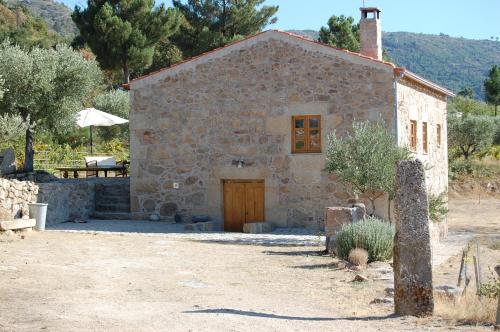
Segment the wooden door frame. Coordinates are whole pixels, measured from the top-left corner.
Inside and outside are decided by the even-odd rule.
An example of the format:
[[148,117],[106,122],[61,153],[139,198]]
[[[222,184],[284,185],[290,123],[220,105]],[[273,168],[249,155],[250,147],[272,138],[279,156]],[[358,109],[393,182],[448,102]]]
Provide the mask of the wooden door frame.
[[266,219],[266,192],[265,179],[222,179],[221,182],[222,207],[222,213],[223,219],[222,228],[225,229],[226,220],[225,219],[225,205],[224,186],[227,183],[243,183],[241,184],[250,183],[262,183],[264,187],[263,196],[264,194],[263,200],[264,198],[264,206],[263,213],[264,219],[264,223]]

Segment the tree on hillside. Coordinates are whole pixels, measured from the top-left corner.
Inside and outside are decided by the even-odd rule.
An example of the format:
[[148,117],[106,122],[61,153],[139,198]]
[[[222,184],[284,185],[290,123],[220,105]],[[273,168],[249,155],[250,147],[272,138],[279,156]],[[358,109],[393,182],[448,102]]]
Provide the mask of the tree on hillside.
[[268,25],[276,22],[277,18],[274,16],[278,10],[278,6],[268,6],[262,5],[266,0],[207,0],[203,1],[195,0],[189,0],[185,3],[179,0],[173,0],[173,5],[184,15],[184,21],[178,33],[174,35],[173,40],[180,48],[186,56],[191,57],[224,45],[234,40],[260,32],[263,29]]
[[24,50],[19,46],[13,46],[5,42],[0,45],[0,71],[5,82],[6,93],[0,103],[0,115],[18,116],[26,123],[25,166],[25,171],[33,171],[34,152],[33,147],[34,131],[45,129],[50,132],[63,132],[74,127],[76,112],[81,110],[86,99],[90,97],[102,82],[102,74],[96,61],[85,60],[81,54],[65,46],[58,46],[54,49],[35,48],[29,51]]
[[319,41],[338,48],[345,49],[355,52],[359,52],[360,47],[359,24],[354,24],[354,17],[347,17],[343,15],[337,16],[334,15],[328,20],[327,27],[321,27],[319,34]]
[[328,137],[326,170],[337,175],[340,181],[350,186],[355,194],[360,194],[365,196],[370,200],[373,214],[376,212],[375,200],[386,193],[391,201],[395,196],[396,161],[410,158],[410,153],[408,149],[397,146],[394,135],[387,130],[383,122],[372,123],[367,122],[354,122],[352,132],[344,137],[337,137],[336,132],[331,133]]
[[464,88],[457,93],[458,94],[456,95],[464,98],[475,99],[475,93],[473,89],[469,87],[465,87],[467,88]]
[[129,83],[131,71],[139,71],[150,66],[152,62],[155,47],[160,40],[169,36],[178,29],[179,21],[179,16],[176,10],[163,6],[155,7],[155,0],[88,0],[86,8],[76,7],[72,17],[80,32],[79,40],[89,46],[103,68],[108,69],[115,69],[120,68],[123,72],[124,82]]
[[494,65],[490,71],[488,78],[484,83],[485,90],[486,94],[486,101],[491,104],[495,106],[495,117],[497,114],[497,109],[500,104],[500,67]]
[[495,130],[494,118],[486,116],[467,115],[451,114],[448,118],[448,144],[450,149],[457,149],[464,158],[466,160],[478,153],[490,147],[493,141]]

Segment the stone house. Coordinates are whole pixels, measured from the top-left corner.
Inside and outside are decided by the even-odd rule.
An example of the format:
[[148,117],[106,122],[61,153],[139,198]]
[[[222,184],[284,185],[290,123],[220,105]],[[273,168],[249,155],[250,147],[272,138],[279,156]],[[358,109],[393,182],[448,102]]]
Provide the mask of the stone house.
[[[322,222],[325,206],[344,205],[349,195],[344,187],[335,180],[335,176],[324,171],[327,135],[334,130],[340,135],[348,133],[354,120],[384,120],[399,144],[409,146],[428,166],[428,187],[435,194],[446,191],[448,174],[446,109],[447,99],[451,92],[403,68],[382,60],[380,12],[377,8],[361,8],[361,50],[360,54],[334,48],[287,32],[270,30],[132,81],[128,86],[131,94],[130,132],[131,136],[131,208],[134,218],[141,219],[156,213],[163,219],[170,219],[177,213],[188,219],[192,215],[209,215],[228,231],[241,231],[245,223],[268,221],[278,226],[296,226],[315,227]],[[378,212],[383,215],[387,209],[386,199],[376,203]]]

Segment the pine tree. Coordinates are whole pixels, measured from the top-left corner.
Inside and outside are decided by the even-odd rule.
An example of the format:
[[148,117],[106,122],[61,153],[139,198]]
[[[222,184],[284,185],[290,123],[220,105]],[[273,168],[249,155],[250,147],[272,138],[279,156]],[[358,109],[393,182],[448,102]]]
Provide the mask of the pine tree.
[[484,83],[485,90],[486,94],[486,101],[490,104],[495,105],[495,117],[497,114],[497,109],[500,104],[500,67],[494,65],[490,71],[488,78]]
[[359,38],[359,24],[354,24],[354,17],[347,17],[343,15],[337,16],[333,15],[328,21],[328,26],[320,28],[319,37],[319,41],[338,48],[345,49],[355,52],[359,52],[360,47]]
[[154,0],[88,0],[86,8],[76,7],[72,17],[80,32],[79,39],[90,47],[104,69],[122,69],[125,83],[129,83],[131,71],[139,71],[150,66],[152,62],[155,47],[160,40],[169,36],[178,29],[179,21],[179,16],[176,10],[172,8],[167,8],[163,5],[156,7]]
[[183,51],[184,55],[191,57],[224,45],[233,41],[256,33],[264,29],[267,25],[275,23],[278,19],[274,16],[278,10],[278,6],[262,6],[265,0],[188,0],[186,4],[179,0],[173,0],[173,5],[184,15],[184,20],[179,31],[173,38],[174,43]]

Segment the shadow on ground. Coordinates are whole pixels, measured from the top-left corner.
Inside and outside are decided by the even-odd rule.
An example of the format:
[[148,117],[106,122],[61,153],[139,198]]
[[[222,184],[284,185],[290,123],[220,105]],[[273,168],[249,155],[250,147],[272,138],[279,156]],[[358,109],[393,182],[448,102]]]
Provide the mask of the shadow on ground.
[[295,251],[273,251],[267,250],[269,251],[263,251],[262,253],[269,255],[282,256],[326,256],[324,257],[330,256],[328,253],[323,250],[315,250]]
[[343,321],[341,320],[350,321],[361,321],[380,320],[393,318],[398,317],[393,314],[385,316],[350,317],[340,318],[332,317],[307,317],[295,316],[281,315],[251,311],[239,310],[235,309],[219,308],[217,309],[208,309],[188,311],[184,311],[183,313],[196,314],[226,314],[256,317],[274,319],[305,321]]
[[226,239],[193,239],[193,241],[205,243],[213,243],[231,245],[252,245],[266,247],[294,247],[315,246],[319,245],[318,239],[305,239],[297,237],[292,236],[274,235],[259,235],[245,234],[245,237],[239,237],[235,238],[229,237]]
[[333,263],[319,264],[307,265],[303,265],[291,266],[292,268],[299,269],[313,270],[320,269],[342,270],[346,269],[345,268],[345,265],[340,265],[336,262]]

